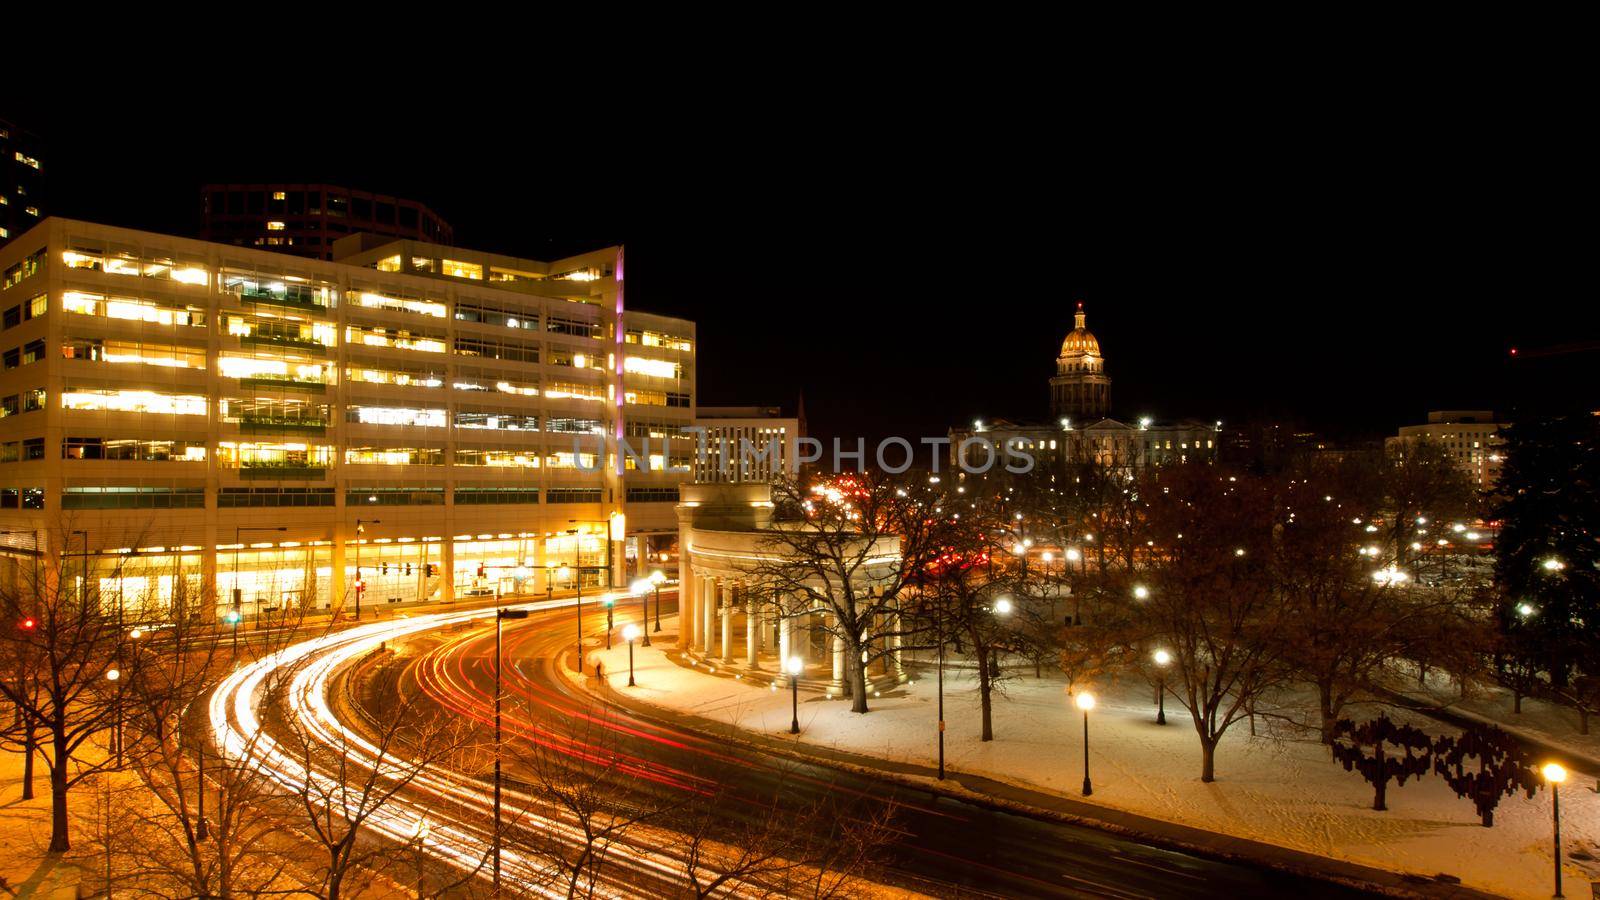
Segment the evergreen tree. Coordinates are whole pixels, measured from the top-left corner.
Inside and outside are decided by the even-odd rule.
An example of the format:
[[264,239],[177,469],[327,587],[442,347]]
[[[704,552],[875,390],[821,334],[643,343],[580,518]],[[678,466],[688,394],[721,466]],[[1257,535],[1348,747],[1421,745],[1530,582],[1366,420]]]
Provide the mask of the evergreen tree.
[[1497,516],[1504,521],[1497,542],[1496,579],[1502,594],[1502,621],[1516,648],[1535,655],[1533,668],[1545,673],[1554,688],[1566,688],[1575,669],[1600,675],[1600,653],[1594,649],[1600,636],[1600,496],[1600,416],[1579,415],[1517,423],[1507,433],[1506,460],[1500,476]]

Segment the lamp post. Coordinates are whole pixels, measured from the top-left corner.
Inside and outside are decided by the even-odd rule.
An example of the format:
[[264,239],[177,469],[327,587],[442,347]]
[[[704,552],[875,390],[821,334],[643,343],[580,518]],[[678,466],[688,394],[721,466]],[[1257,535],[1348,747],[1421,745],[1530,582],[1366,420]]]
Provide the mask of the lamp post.
[[798,686],[799,676],[803,672],[804,662],[797,654],[789,657],[784,664],[784,670],[789,675],[792,691],[792,721],[789,734],[800,734],[798,719]]
[[1165,672],[1172,659],[1171,654],[1162,648],[1153,654],[1154,661],[1158,667],[1158,708],[1157,725],[1166,725],[1166,718],[1164,712],[1164,697],[1165,691],[1164,686]]
[[357,621],[361,620],[361,604],[362,596],[365,590],[365,584],[361,574],[360,555],[362,542],[361,536],[364,532],[364,524],[381,524],[381,520],[373,519],[364,519],[357,518],[355,522],[356,544],[355,614]]
[[418,900],[422,900],[424,896],[424,847],[430,832],[430,827],[426,817],[419,817],[413,830],[413,839],[416,844],[416,872],[417,894]]
[[614,616],[615,598],[610,596],[606,596],[603,601],[606,611],[607,622],[606,641],[606,650],[611,650],[612,634],[614,626]]
[[1089,769],[1089,711],[1095,707],[1095,697],[1089,692],[1080,692],[1075,699],[1076,706],[1083,712],[1083,739],[1084,777],[1082,787],[1082,796],[1092,796],[1092,786]]
[[501,727],[503,622],[508,619],[527,619],[528,613],[527,609],[496,609],[495,675],[494,736],[493,836],[492,865],[493,894],[498,897],[500,893],[501,847],[502,828],[501,819],[501,804],[502,734]]
[[546,563],[546,570],[547,601],[553,598],[553,589],[556,570],[555,564],[551,563]]
[[[632,687],[636,686],[634,675],[634,664],[633,641],[645,631],[637,625],[630,623],[624,627],[622,635],[628,646],[629,672],[628,686]],[[648,641],[648,635],[645,640]]]
[[943,630],[942,612],[943,606],[936,603],[936,639],[938,644],[936,659],[937,680],[938,750],[938,779],[942,781],[945,777],[945,735],[946,725],[944,717],[943,676],[945,645],[945,637]]
[[[640,597],[641,607],[641,623],[648,623],[649,611],[649,595],[654,583],[649,578],[635,580],[631,586],[631,590]],[[648,629],[641,629],[643,636],[643,646],[650,646],[650,639]]]
[[1554,865],[1554,897],[1559,898],[1563,897],[1562,888],[1560,824],[1559,796],[1558,791],[1559,785],[1565,781],[1567,773],[1561,765],[1551,762],[1542,767],[1542,774],[1551,788],[1552,802]]
[[[287,531],[287,526],[236,526],[234,567],[233,578],[234,583],[231,594],[231,607],[234,612],[242,617],[242,590],[239,577],[240,569],[240,552],[242,545],[242,533],[246,531],[270,531],[283,532]],[[259,617],[260,605],[258,600],[257,608],[258,614],[257,628],[259,629]],[[236,654],[236,638],[237,628],[235,628],[235,656]]]
[[[667,579],[661,570],[654,570],[649,578],[653,587],[655,603],[655,611],[654,632],[661,632],[660,613],[660,585]],[[645,641],[645,646],[649,646],[649,638],[646,634]]]

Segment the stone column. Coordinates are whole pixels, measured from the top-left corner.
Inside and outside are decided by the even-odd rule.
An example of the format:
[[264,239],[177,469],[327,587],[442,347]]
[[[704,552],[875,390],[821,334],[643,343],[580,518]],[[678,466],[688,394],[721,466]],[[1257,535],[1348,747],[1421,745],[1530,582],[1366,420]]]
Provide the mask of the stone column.
[[746,657],[747,668],[753,671],[759,670],[758,654],[759,646],[759,618],[755,601],[748,596],[745,603],[747,652]]
[[694,607],[698,593],[697,575],[691,571],[680,573],[677,608],[678,614],[679,651],[687,651],[692,646],[692,629],[689,624],[693,621]]
[[720,617],[721,633],[720,639],[721,647],[721,657],[724,662],[732,663],[732,647],[731,643],[733,604],[733,585],[725,585]]
[[779,620],[778,624],[779,634],[778,641],[779,671],[786,671],[787,660],[793,653],[793,621],[788,615],[784,615]]
[[716,617],[720,601],[721,586],[717,577],[708,578],[705,609],[702,623],[703,651],[708,657],[716,643],[715,628]]

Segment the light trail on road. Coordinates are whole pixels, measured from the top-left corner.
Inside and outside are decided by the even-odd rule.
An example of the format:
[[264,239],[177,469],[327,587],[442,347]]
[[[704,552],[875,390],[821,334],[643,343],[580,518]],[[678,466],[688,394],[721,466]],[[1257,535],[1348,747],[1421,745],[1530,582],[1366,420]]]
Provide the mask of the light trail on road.
[[[297,643],[239,668],[220,682],[208,703],[209,726],[217,748],[228,760],[272,781],[286,791],[332,808],[343,798],[344,807],[330,810],[348,820],[365,815],[364,827],[402,844],[416,844],[415,824],[426,817],[431,826],[421,845],[429,855],[464,873],[483,872],[493,828],[446,820],[438,813],[442,802],[474,810],[486,824],[492,819],[492,796],[470,779],[452,778],[444,767],[420,770],[385,752],[339,720],[327,699],[330,677],[383,644],[421,632],[493,616],[492,608],[431,614],[364,625]],[[320,765],[312,753],[304,761],[283,748],[264,726],[259,709],[270,679],[288,673],[286,715],[292,715],[305,735],[325,749],[376,775],[377,782],[386,786],[368,794],[369,806],[352,802],[332,767]],[[648,881],[677,878],[677,862],[668,855],[618,843],[611,848],[612,862]],[[524,823],[531,820],[547,833],[580,843],[583,835],[569,823],[531,813],[534,797],[506,788],[507,808],[520,808]],[[537,886],[546,867],[514,850],[503,847],[501,857],[506,879]],[[512,608],[542,610],[574,605],[572,599],[518,604]],[[378,805],[369,801],[403,785],[403,789]],[[541,889],[544,896],[564,897],[565,890]]]

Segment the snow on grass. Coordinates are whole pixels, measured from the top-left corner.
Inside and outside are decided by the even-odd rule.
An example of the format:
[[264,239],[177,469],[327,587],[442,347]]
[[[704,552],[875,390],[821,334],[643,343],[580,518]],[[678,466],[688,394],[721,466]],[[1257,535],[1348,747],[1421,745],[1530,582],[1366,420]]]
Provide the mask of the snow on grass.
[[[1140,680],[1096,687],[1098,704],[1090,716],[1090,764],[1094,793],[1087,801],[1147,816],[1397,871],[1455,875],[1471,886],[1514,897],[1549,897],[1552,885],[1551,810],[1549,791],[1504,799],[1492,830],[1481,827],[1470,803],[1458,797],[1435,775],[1389,788],[1387,812],[1373,811],[1371,786],[1333,761],[1314,735],[1252,738],[1244,721],[1230,729],[1217,751],[1217,782],[1201,783],[1199,746],[1189,713],[1168,696],[1166,726],[1156,726],[1153,689]],[[1082,720],[1059,678],[1034,679],[1030,670],[1005,683],[1006,696],[994,700],[994,742],[981,742],[978,691],[971,671],[946,669],[947,765],[952,769],[1065,796],[1079,797],[1083,775]],[[628,688],[627,645],[597,651],[612,689],[649,704],[771,735],[787,733],[791,719],[790,691],[730,677],[743,671],[742,663],[719,667],[716,675],[674,663],[664,651],[675,650],[675,625],[654,638],[654,648],[634,647],[637,687]],[[933,767],[937,760],[933,671],[916,670],[913,683],[874,699],[867,715],[851,714],[847,701],[801,690],[800,740],[822,746]],[[1600,799],[1579,776],[1562,790],[1564,858],[1574,850],[1600,855]],[[1571,896],[1586,890],[1590,878],[1600,880],[1600,865],[1579,859],[1564,866]],[[1450,729],[1396,711],[1393,715],[1437,733]],[[1377,714],[1376,706],[1351,710],[1356,719]]]

